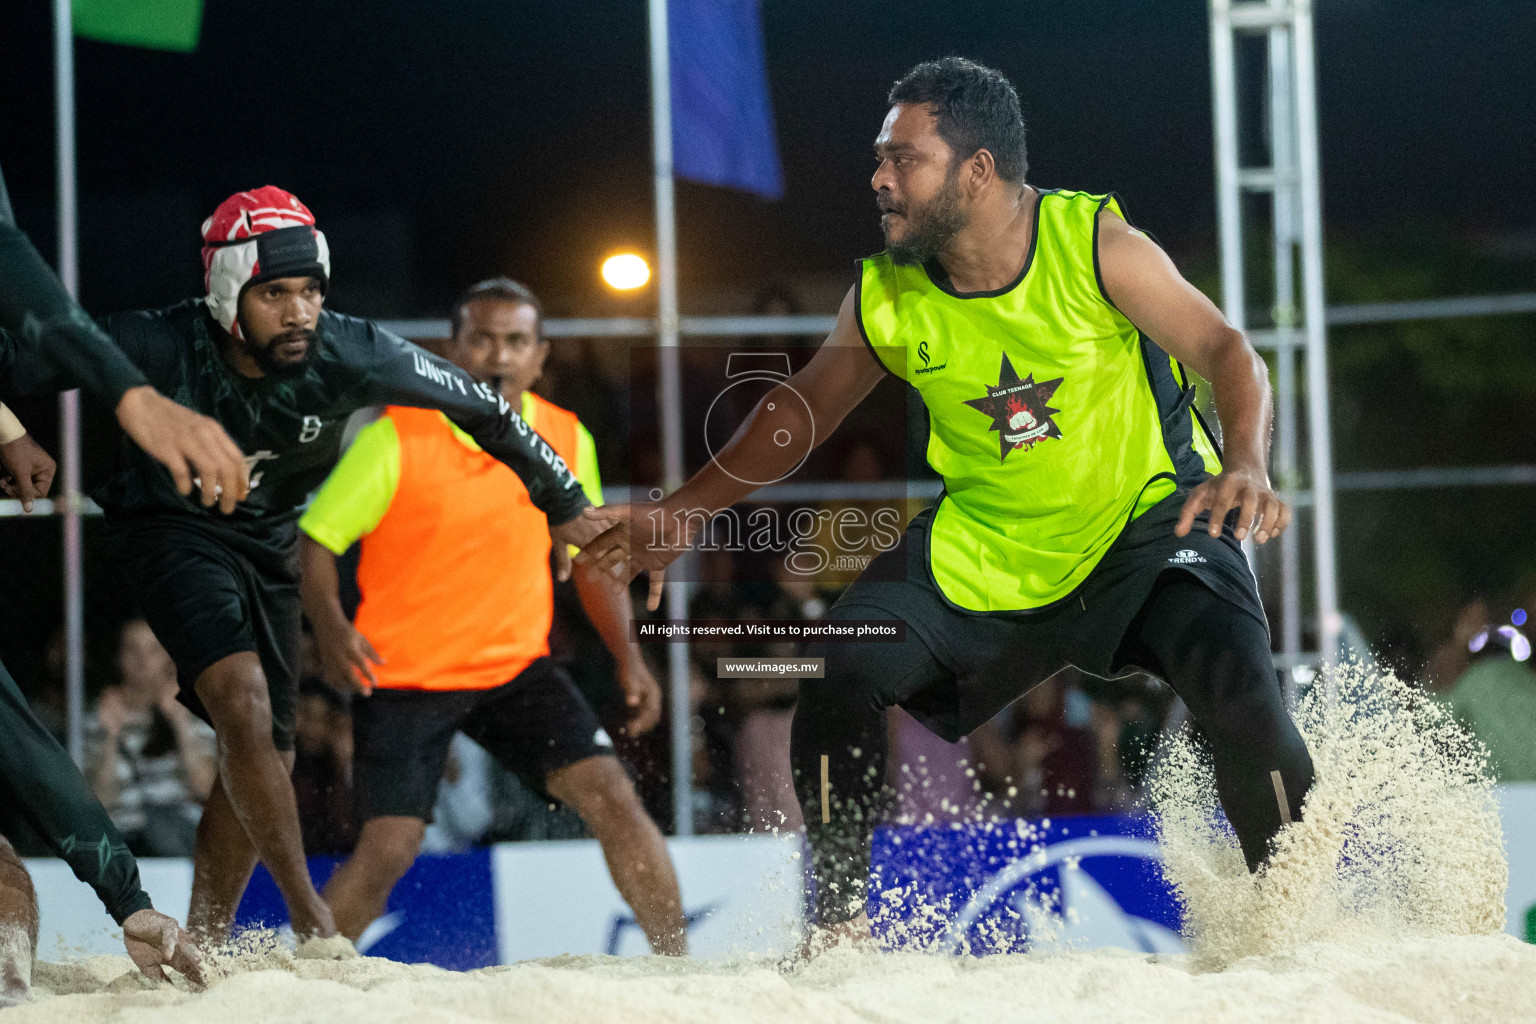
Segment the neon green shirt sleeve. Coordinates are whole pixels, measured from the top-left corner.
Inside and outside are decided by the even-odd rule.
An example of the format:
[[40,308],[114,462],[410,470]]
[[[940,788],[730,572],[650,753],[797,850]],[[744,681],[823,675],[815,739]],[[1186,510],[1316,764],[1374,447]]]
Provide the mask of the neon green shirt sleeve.
[[373,531],[388,511],[399,484],[401,463],[399,438],[392,420],[385,415],[361,430],[320,489],[298,524],[304,533],[334,554],[341,555],[361,537]]
[[579,482],[594,506],[601,506],[604,502],[594,440],[586,426],[578,421],[576,430],[577,438],[577,459],[576,474]]

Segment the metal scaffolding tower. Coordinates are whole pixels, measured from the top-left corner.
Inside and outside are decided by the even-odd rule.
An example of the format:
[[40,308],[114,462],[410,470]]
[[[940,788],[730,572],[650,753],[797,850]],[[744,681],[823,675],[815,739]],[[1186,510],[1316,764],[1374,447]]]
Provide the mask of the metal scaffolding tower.
[[[1334,526],[1334,493],[1329,408],[1320,181],[1311,0],[1210,0],[1210,18],[1218,210],[1224,312],[1233,326],[1248,333],[1258,346],[1276,350],[1274,472],[1283,496],[1295,508],[1299,489],[1296,349],[1299,340],[1303,352],[1312,503],[1317,651],[1302,652],[1299,532],[1294,528],[1280,537],[1281,659],[1289,682],[1297,665],[1334,662],[1343,620],[1338,612]],[[1269,196],[1272,216],[1273,330],[1250,331],[1244,282],[1250,258],[1243,244],[1244,195]],[[1240,159],[1242,128],[1239,122],[1239,58],[1258,56],[1258,47],[1243,46],[1239,37],[1268,36],[1264,52],[1268,166],[1244,166]],[[1297,268],[1301,279],[1298,317]]]

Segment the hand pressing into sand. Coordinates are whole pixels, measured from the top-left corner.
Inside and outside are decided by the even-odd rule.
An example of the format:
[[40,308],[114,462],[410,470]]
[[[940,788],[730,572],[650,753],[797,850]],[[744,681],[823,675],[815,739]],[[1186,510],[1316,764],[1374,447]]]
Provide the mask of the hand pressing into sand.
[[130,957],[144,975],[155,981],[168,981],[163,968],[168,965],[185,977],[190,984],[199,989],[206,985],[201,951],[174,919],[151,909],[142,909],[129,916],[123,923],[124,942]]

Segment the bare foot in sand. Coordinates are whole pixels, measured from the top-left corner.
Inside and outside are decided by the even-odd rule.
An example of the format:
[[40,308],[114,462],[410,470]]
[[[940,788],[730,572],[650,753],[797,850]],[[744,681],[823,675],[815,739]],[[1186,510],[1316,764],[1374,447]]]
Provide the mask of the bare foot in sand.
[[797,969],[829,950],[835,948],[850,948],[855,949],[874,948],[869,916],[865,912],[848,921],[826,926],[811,926],[798,949],[781,962],[781,969],[788,970]]
[[18,1005],[31,1000],[30,982],[33,957],[33,945],[31,937],[25,928],[12,925],[0,925],[0,1008]]

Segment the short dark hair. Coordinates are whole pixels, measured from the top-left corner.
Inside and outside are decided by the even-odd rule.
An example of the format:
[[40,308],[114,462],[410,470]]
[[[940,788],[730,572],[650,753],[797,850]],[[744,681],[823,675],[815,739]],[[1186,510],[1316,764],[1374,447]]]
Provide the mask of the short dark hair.
[[489,299],[509,302],[533,307],[538,317],[540,340],[543,340],[543,315],[542,304],[533,291],[523,284],[508,277],[498,277],[480,281],[466,289],[455,302],[450,315],[451,333],[456,336],[462,324],[464,308],[474,301]]
[[1022,184],[1027,171],[1025,128],[1017,93],[1003,73],[965,58],[949,57],[918,64],[891,87],[888,103],[932,103],[937,117],[937,131],[954,152],[956,161],[966,158],[983,148],[992,154],[1000,179]]

